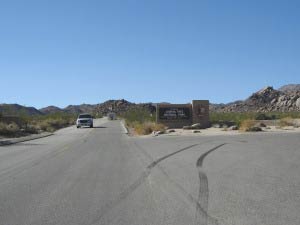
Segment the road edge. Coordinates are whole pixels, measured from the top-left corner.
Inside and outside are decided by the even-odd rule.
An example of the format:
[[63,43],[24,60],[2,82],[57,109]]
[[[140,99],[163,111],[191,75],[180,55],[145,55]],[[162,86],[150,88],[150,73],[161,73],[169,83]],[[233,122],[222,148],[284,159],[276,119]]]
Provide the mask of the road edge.
[[43,134],[35,135],[24,137],[16,138],[9,140],[5,140],[1,141],[0,139],[0,146],[4,146],[11,145],[19,143],[33,140],[47,137],[54,135],[54,133],[45,133]]
[[123,120],[121,120],[121,125],[124,131],[124,133],[128,135],[129,133],[128,129],[125,124],[125,121]]

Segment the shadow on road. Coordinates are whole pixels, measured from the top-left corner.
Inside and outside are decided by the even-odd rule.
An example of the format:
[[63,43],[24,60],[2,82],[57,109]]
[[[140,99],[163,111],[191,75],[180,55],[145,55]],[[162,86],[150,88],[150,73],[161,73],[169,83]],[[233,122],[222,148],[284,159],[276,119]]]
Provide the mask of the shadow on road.
[[[102,126],[95,126],[92,128],[99,129],[107,128],[108,127]],[[88,127],[81,127],[81,129],[91,129],[91,128],[87,126]]]

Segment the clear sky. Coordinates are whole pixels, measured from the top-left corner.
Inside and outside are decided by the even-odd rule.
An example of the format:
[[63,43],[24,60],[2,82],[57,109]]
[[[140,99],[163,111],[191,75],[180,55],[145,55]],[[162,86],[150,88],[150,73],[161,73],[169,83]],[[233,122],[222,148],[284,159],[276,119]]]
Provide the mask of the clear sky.
[[160,102],[185,103],[195,99],[207,99],[215,103],[227,102],[248,97],[252,93],[268,85],[276,87],[290,83],[300,83],[300,0],[284,0],[172,0],[79,0],[10,0],[0,2],[0,103],[17,103],[38,108],[50,105],[64,107],[70,104],[97,103],[110,99],[124,98],[134,102]]

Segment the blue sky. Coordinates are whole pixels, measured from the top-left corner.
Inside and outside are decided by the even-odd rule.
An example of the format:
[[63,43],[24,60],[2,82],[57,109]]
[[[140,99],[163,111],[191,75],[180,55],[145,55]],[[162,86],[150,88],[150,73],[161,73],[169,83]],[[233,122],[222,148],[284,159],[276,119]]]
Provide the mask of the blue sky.
[[252,93],[265,86],[270,85],[276,88],[289,83],[300,83],[300,1],[286,0],[238,0],[234,1],[228,0],[120,0],[88,0],[84,1],[70,0],[21,0],[0,1],[0,103],[17,103],[38,108],[50,105],[64,107],[70,104],[97,103],[110,99],[124,98],[134,102],[162,102],[185,103],[195,99],[207,99],[216,103],[227,102],[248,97]]

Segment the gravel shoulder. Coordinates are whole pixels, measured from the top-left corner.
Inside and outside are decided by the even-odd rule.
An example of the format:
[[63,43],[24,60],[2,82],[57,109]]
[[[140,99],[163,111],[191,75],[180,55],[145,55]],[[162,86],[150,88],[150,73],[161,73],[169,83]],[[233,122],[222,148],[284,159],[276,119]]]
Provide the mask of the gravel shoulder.
[[181,136],[185,137],[191,136],[189,137],[210,136],[231,136],[248,134],[259,133],[269,134],[284,133],[300,133],[300,128],[296,128],[291,126],[289,127],[284,127],[280,128],[275,126],[270,126],[266,128],[262,128],[262,132],[245,132],[237,130],[230,130],[222,128],[215,128],[211,127],[211,128],[197,130],[193,130],[175,129],[167,130],[165,134],[157,135],[149,134],[151,135],[136,136],[139,137],[144,138],[156,136]]

